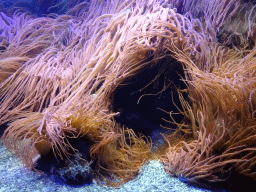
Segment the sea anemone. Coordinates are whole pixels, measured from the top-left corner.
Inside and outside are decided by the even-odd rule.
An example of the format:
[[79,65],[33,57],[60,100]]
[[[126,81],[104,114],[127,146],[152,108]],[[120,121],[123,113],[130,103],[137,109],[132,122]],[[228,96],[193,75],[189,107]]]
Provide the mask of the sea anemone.
[[[69,165],[79,153],[87,166],[85,173],[92,174],[89,170],[93,170],[98,183],[117,186],[134,178],[145,161],[155,158],[160,158],[167,172],[192,183],[214,183],[227,179],[227,174],[232,170],[249,177],[255,178],[254,162],[255,158],[255,84],[255,49],[250,39],[255,35],[252,19],[254,8],[250,9],[249,15],[248,34],[243,30],[239,36],[243,45],[239,47],[222,40],[226,32],[225,23],[235,16],[242,2],[233,0],[229,1],[192,1],[153,1],[149,0],[133,1],[118,1],[114,4],[109,0],[101,1],[82,2],[64,15],[51,14],[46,17],[35,18],[25,13],[15,12],[12,18],[0,12],[0,17],[3,28],[0,35],[0,124],[8,126],[2,138],[7,147],[16,153],[28,167],[36,169],[41,158],[53,155],[58,162]],[[156,129],[161,132],[167,142],[154,141]],[[86,143],[82,148],[74,140]]]

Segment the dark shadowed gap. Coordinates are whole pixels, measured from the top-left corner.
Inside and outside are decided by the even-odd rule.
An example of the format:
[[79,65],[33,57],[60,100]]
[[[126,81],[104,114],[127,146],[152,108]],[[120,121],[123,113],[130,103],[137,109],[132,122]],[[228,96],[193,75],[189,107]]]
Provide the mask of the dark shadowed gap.
[[[184,89],[187,87],[181,78],[185,78],[182,64],[173,59],[167,58],[167,57],[160,60],[152,66],[149,66],[133,77],[123,82],[123,86],[120,86],[115,90],[113,100],[113,106],[114,112],[120,112],[120,114],[115,117],[116,122],[134,130],[137,134],[141,133],[152,138],[153,142],[160,138],[160,133],[166,132],[168,130],[162,127],[176,128],[176,126],[165,121],[166,120],[171,121],[169,112],[178,113],[179,111],[175,105],[182,109],[178,94],[176,89]],[[181,122],[183,115],[179,114],[174,114],[173,116],[176,122]]]
[[50,177],[54,181],[59,184],[64,185],[71,185],[75,187],[78,187],[91,184],[94,177],[94,171],[95,165],[92,160],[89,153],[91,144],[90,142],[82,137],[76,138],[69,138],[68,140],[71,145],[78,150],[75,154],[73,150],[68,150],[69,154],[70,154],[69,159],[64,156],[64,159],[56,158],[52,150],[46,154],[41,156],[41,158],[36,162],[35,169],[42,171]]

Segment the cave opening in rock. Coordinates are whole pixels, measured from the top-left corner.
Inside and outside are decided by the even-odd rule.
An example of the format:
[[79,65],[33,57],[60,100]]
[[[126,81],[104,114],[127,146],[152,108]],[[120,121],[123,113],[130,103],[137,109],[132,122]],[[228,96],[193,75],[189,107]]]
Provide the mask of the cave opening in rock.
[[[165,129],[167,128],[175,129],[176,125],[169,122],[172,121],[169,112],[172,112],[172,116],[177,123],[181,122],[183,118],[183,115],[179,113],[179,109],[183,110],[181,104],[179,97],[178,90],[186,89],[186,85],[184,81],[185,77],[184,70],[182,64],[173,58],[165,57],[152,64],[150,64],[141,71],[131,78],[128,79],[120,86],[115,90],[113,98],[113,110],[120,113],[115,118],[116,122],[129,128],[134,130],[136,134],[141,134],[152,137],[153,143],[163,137],[159,135],[170,129]],[[184,93],[182,97],[187,98],[187,97]]]

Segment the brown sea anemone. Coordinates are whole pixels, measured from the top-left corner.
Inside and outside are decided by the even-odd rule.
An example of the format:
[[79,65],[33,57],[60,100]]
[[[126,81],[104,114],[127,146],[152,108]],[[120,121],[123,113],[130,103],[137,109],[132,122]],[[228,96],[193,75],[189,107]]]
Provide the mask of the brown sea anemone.
[[[218,36],[226,20],[234,16],[240,5],[240,1],[202,1],[200,5],[193,1],[169,1],[163,2],[143,0],[139,1],[120,1],[113,4],[109,1],[95,1],[80,4],[64,15],[51,15],[47,17],[33,18],[25,14],[16,14],[11,18],[2,13],[0,18],[6,29],[1,33],[0,72],[0,124],[8,124],[2,139],[8,148],[14,151],[28,167],[34,167],[39,159],[52,153],[59,160],[68,159],[72,161],[72,155],[80,152],[70,140],[79,138],[89,143],[89,159],[95,164],[94,168],[98,182],[116,186],[128,181],[136,176],[141,166],[146,160],[159,157],[164,164],[167,172],[195,183],[222,181],[226,179],[225,174],[234,169],[240,174],[255,178],[254,162],[255,158],[255,86],[255,48],[251,48],[243,35],[240,36],[245,45],[240,47],[230,46],[225,43],[218,42]],[[163,133],[169,146],[155,149],[152,145],[151,138],[143,135],[141,130],[136,129],[136,124],[130,127],[118,122],[118,118],[122,115],[124,106],[115,107],[116,93],[132,83],[130,80],[139,76],[148,69],[159,70],[153,77],[142,83],[142,87],[134,91],[142,93],[136,100],[137,105],[144,102],[145,107],[148,103],[144,99],[151,95],[160,97],[170,86],[172,91],[164,101],[172,104],[173,109],[158,109],[170,114],[163,117],[168,125],[175,125],[176,130]],[[156,92],[146,92],[148,87],[156,87],[162,82],[161,89]],[[149,130],[151,116],[147,120],[141,123]],[[182,121],[177,121],[175,109],[183,117]],[[184,86],[173,85],[175,82],[182,82]],[[255,32],[249,31],[247,35],[252,37]],[[179,104],[173,97],[178,94]],[[178,12],[181,2],[185,6]],[[143,116],[150,114],[144,111]],[[181,73],[176,72],[181,69]]]

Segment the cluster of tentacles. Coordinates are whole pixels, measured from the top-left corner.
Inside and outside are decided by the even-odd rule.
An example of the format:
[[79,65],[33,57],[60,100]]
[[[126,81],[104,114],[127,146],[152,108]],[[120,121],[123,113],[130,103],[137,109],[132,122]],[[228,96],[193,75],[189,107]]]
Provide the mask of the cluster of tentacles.
[[[167,172],[193,183],[211,183],[225,180],[231,170],[254,179],[256,178],[255,160],[256,128],[255,116],[256,102],[256,81],[255,15],[254,6],[238,1],[171,0],[161,1],[146,0],[108,1],[95,0],[90,2],[82,2],[64,15],[51,14],[47,17],[35,18],[29,14],[17,12],[11,17],[1,12],[0,17],[1,28],[0,39],[0,125],[8,125],[2,138],[8,148],[14,151],[28,167],[35,167],[39,159],[52,153],[58,159],[72,159],[72,155],[83,152],[72,143],[72,139],[81,139],[88,143],[89,156],[81,157],[88,162],[94,162],[94,171],[99,182],[115,186],[134,178],[145,161],[154,158],[159,158],[164,164]],[[140,126],[146,129],[160,128],[160,121],[166,130],[163,134],[166,143],[156,149],[152,145],[151,137],[140,134]],[[120,120],[120,116],[134,109],[139,115],[143,114],[144,118],[137,127],[136,123],[130,123],[133,119]],[[135,79],[140,88],[127,96],[121,92],[132,83],[131,79]],[[156,108],[160,108],[165,115],[152,113],[159,121],[152,120],[147,108],[151,103]],[[139,78],[145,71],[154,75],[147,80]],[[136,105],[130,105],[129,97],[135,97]],[[246,20],[242,25],[238,18],[242,17]],[[165,94],[163,105],[159,98]],[[150,86],[154,92],[146,92]],[[168,131],[168,127],[176,128],[172,131]],[[178,100],[174,100],[174,94]]]

